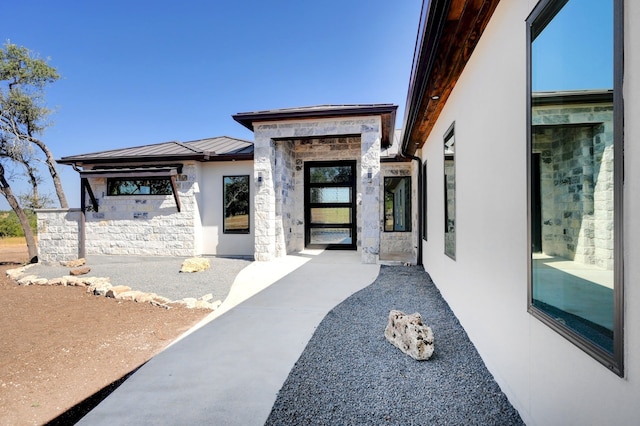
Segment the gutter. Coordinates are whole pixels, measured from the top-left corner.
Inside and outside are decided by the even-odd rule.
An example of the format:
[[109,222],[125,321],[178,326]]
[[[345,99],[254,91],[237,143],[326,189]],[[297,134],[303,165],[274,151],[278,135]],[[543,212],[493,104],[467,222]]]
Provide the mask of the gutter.
[[418,233],[417,237],[418,241],[418,248],[417,259],[416,266],[423,266],[422,256],[423,254],[422,242],[423,226],[423,221],[424,213],[422,209],[423,203],[423,190],[422,186],[423,178],[422,159],[418,157],[401,151],[400,154],[401,157],[413,160],[418,162],[418,183],[417,187],[418,195]]

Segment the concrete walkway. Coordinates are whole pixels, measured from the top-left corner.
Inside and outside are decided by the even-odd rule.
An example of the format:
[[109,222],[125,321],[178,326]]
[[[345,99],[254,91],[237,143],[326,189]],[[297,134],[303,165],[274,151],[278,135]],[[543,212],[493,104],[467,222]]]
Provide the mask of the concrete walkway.
[[320,322],[331,309],[352,294],[371,284],[378,275],[379,265],[361,265],[361,255],[355,252],[335,251],[307,251],[270,262],[254,262],[239,274],[225,303],[194,331],[149,361],[78,423],[88,425],[193,424],[240,425],[263,425],[269,414],[279,390]]

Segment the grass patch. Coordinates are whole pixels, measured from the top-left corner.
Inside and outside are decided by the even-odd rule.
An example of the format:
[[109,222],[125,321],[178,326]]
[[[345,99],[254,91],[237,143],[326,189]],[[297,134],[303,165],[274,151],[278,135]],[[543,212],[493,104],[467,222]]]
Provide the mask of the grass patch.
[[22,245],[26,244],[26,241],[24,237],[4,237],[0,238],[0,246],[3,247]]

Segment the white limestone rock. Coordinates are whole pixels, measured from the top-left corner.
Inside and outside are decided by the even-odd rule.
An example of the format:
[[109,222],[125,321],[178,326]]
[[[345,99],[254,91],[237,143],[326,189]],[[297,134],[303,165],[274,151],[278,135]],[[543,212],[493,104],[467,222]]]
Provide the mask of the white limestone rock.
[[118,285],[110,288],[106,291],[105,296],[111,298],[115,298],[117,299],[119,294],[129,291],[132,289],[128,286],[122,285]]
[[86,259],[84,258],[80,258],[78,259],[66,261],[61,261],[60,264],[65,267],[74,268],[76,268],[85,265],[86,261]]
[[195,258],[190,258],[183,261],[180,272],[198,272],[206,270],[210,268],[210,263],[209,259],[197,257],[193,257]]
[[30,285],[34,283],[34,279],[35,280],[39,278],[35,275],[26,275],[18,280],[17,283],[20,285],[26,286]]
[[434,336],[430,327],[424,325],[420,314],[416,313],[409,315],[397,310],[391,310],[389,314],[389,320],[384,334],[386,339],[406,354],[417,360],[428,360],[434,352]]

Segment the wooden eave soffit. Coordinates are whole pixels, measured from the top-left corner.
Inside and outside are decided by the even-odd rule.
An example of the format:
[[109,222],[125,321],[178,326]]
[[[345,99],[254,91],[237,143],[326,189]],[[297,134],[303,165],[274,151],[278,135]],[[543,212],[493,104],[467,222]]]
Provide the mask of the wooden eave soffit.
[[[451,0],[448,7],[444,12],[446,16],[440,34],[431,34],[437,41],[431,52],[423,52],[424,46],[429,38],[426,34],[422,41],[423,45],[417,47],[415,55],[420,55],[420,61],[427,61],[431,58],[431,67],[420,74],[414,75],[409,87],[415,92],[410,94],[410,102],[406,110],[414,109],[413,122],[406,122],[405,126],[408,132],[403,138],[403,152],[412,155],[424,144],[457,81],[461,74],[500,0]],[[419,79],[426,79],[426,84],[420,84]],[[414,64],[415,68],[421,64]]]

